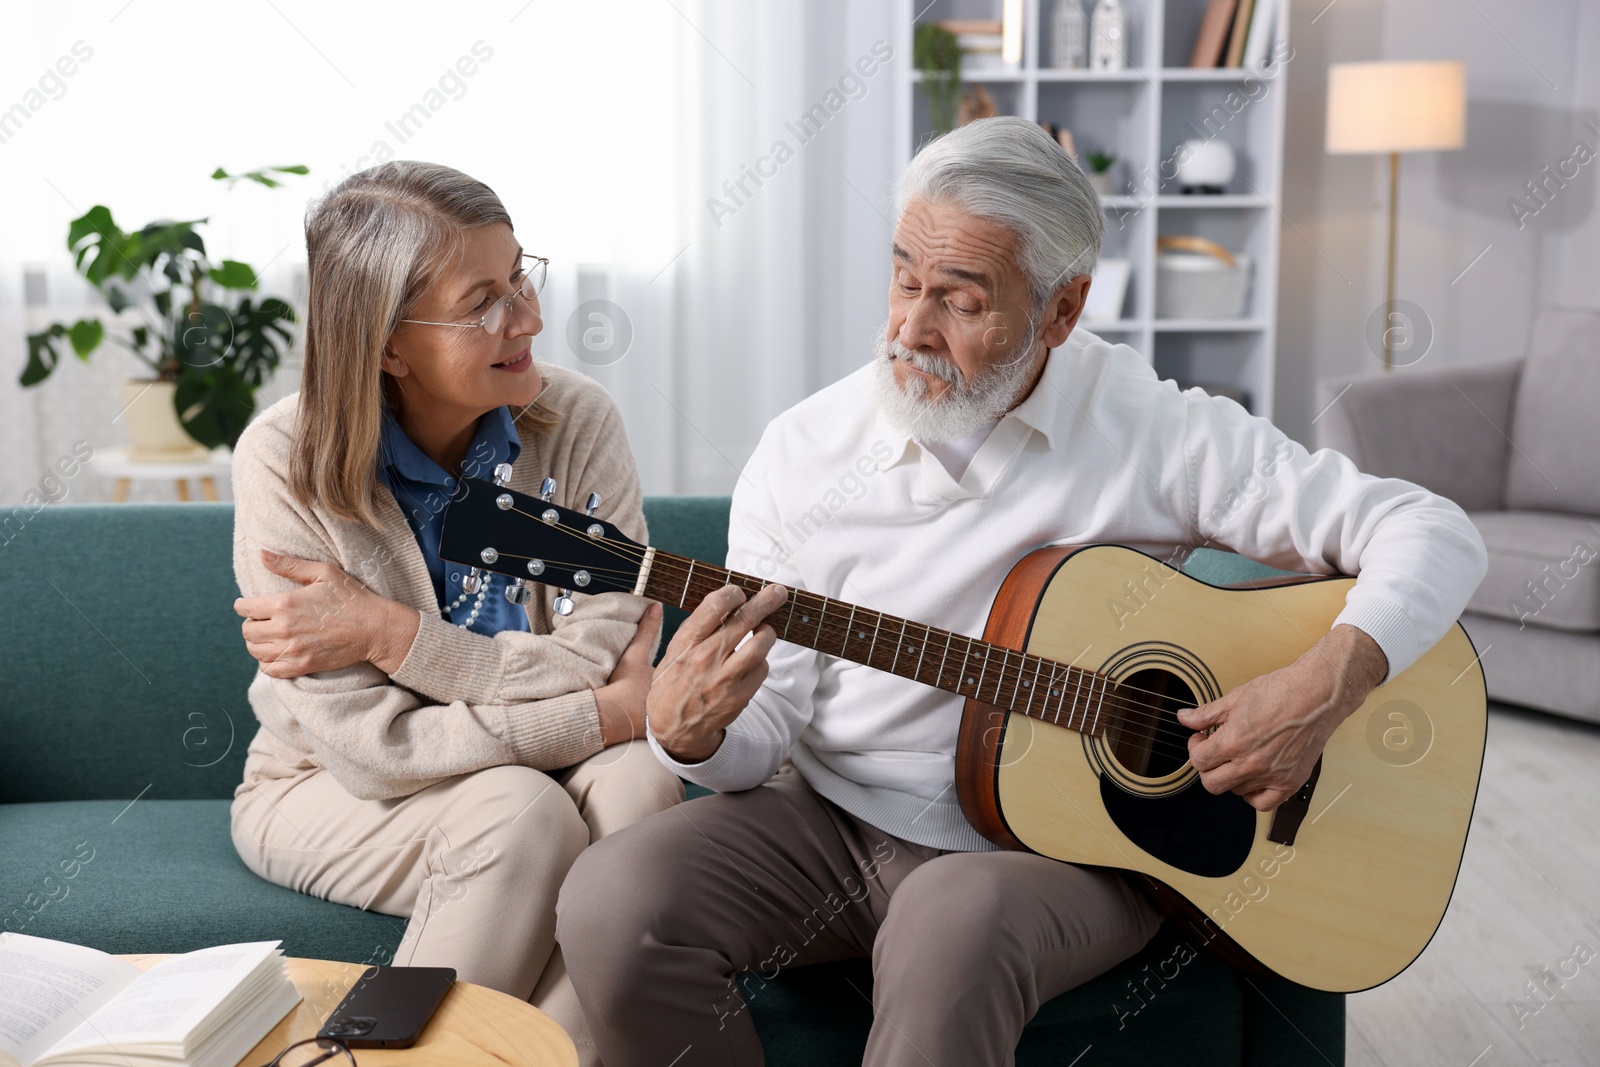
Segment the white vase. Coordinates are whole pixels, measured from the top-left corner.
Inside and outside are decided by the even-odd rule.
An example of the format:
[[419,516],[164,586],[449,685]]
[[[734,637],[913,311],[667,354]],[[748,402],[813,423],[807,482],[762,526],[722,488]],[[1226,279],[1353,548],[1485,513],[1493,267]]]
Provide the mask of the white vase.
[[208,455],[208,450],[188,435],[178,418],[175,406],[175,383],[161,380],[127,380],[122,383],[123,420],[126,424],[130,438],[129,455],[133,459],[153,461],[189,461]]
[[1113,72],[1124,70],[1126,64],[1125,53],[1128,46],[1125,12],[1119,0],[1098,0],[1093,12],[1092,20],[1089,68],[1094,71]]
[[1057,0],[1052,20],[1052,44],[1051,59],[1055,69],[1082,69],[1086,68],[1087,32],[1086,19],[1077,0]]
[[1087,176],[1092,187],[1098,195],[1104,197],[1112,195],[1112,179],[1109,171],[1099,172],[1090,171]]

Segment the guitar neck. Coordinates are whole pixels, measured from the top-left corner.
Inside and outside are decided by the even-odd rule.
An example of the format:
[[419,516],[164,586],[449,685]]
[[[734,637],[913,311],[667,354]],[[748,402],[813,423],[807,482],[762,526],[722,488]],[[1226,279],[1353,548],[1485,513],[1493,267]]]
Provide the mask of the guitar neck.
[[[1099,734],[1115,709],[1105,706],[1108,689],[1115,689],[1107,676],[816,594],[792,589],[789,600],[767,617],[778,638],[997,707],[1090,734]],[[639,593],[647,598],[690,611],[708,594],[730,583],[752,596],[771,583],[760,578],[652,548],[646,561]]]

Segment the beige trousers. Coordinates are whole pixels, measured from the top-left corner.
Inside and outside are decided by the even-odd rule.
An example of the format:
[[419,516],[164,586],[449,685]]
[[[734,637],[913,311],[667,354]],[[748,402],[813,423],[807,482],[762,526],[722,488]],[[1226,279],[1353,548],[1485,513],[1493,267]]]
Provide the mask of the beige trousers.
[[577,1042],[582,1063],[598,1062],[555,940],[555,907],[560,886],[580,853],[594,841],[683,800],[682,783],[656,760],[643,740],[611,747],[573,767],[549,775],[523,766],[501,766],[463,775],[399,799],[362,801],[351,796],[328,772],[318,769],[293,778],[265,781],[233,800],[232,835],[238,855],[251,870],[269,881],[320,898],[409,919],[393,965],[454,967],[460,980],[487,986],[532,1002],[554,1017]]

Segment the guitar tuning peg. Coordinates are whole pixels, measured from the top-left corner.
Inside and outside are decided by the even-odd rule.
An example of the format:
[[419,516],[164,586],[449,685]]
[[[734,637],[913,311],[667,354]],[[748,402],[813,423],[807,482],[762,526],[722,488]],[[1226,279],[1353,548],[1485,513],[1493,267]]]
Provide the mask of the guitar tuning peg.
[[493,482],[496,487],[503,488],[509,486],[513,469],[511,464],[503,462],[496,465],[493,472]]
[[570,591],[566,589],[560,589],[554,603],[554,612],[560,616],[568,616],[574,611],[574,602]]
[[552,499],[557,487],[557,483],[555,479],[547,477],[543,480],[540,493],[540,500],[548,502]]
[[595,511],[602,501],[601,495],[597,493],[591,492],[588,497],[585,514],[592,517]]
[[508,601],[519,606],[525,605],[532,596],[532,591],[527,585],[524,579],[518,578],[505,589],[505,596]]
[[464,591],[469,594],[476,594],[482,586],[483,574],[480,568],[475,567],[463,578],[462,585]]

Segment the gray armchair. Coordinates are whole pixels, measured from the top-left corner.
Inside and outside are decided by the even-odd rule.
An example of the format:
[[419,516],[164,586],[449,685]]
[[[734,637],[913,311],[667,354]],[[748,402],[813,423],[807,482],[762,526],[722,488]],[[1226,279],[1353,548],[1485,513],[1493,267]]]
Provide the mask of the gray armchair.
[[1537,313],[1526,356],[1511,363],[1406,369],[1393,374],[1329,380],[1320,385],[1317,445],[1346,453],[1364,472],[1409,480],[1452,499],[1470,514],[1488,549],[1489,567],[1462,620],[1480,655],[1489,694],[1494,699],[1600,722],[1600,309],[1551,307]]

